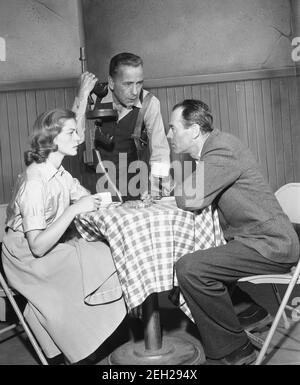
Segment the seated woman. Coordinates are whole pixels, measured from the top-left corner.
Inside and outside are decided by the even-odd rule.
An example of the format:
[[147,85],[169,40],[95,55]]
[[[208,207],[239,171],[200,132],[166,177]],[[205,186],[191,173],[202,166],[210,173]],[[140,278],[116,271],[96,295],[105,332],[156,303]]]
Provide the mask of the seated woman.
[[3,266],[10,285],[25,297],[28,302],[24,314],[48,358],[63,353],[71,364],[82,360],[94,352],[118,326],[126,314],[125,305],[109,247],[103,242],[87,242],[77,237],[64,243],[62,237],[77,214],[97,209],[100,204],[100,199],[92,195],[75,179],[65,170],[61,164],[65,156],[73,156],[77,154],[79,139],[76,130],[75,114],[71,111],[56,109],[40,115],[35,124],[30,150],[25,153],[25,162],[28,167],[18,178],[11,201],[7,208],[6,233],[3,240],[2,251]]

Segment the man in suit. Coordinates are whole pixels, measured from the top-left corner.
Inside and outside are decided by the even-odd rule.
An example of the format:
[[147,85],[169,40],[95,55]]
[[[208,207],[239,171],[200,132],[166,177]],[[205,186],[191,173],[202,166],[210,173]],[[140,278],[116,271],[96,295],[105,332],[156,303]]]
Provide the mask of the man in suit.
[[[195,170],[182,181],[177,181],[175,194],[178,206],[186,210],[200,210],[210,205],[217,209],[226,244],[219,247],[196,251],[180,258],[176,265],[176,270],[180,288],[196,322],[208,361],[213,364],[225,364],[232,365],[249,364],[255,360],[256,354],[244,330],[250,323],[260,324],[269,314],[251,299],[248,295],[237,288],[236,283],[239,278],[250,275],[288,272],[299,257],[299,244],[297,236],[288,218],[283,212],[273,193],[263,177],[255,160],[248,148],[231,134],[221,132],[213,126],[213,118],[208,106],[203,102],[196,100],[186,100],[174,106],[171,116],[169,136],[174,153],[188,154]],[[235,310],[234,305],[239,302],[243,304],[239,315]]]
[[[114,110],[117,116],[115,120],[102,119],[95,129],[95,146],[100,154],[102,161],[115,166],[115,172],[110,175],[121,192],[124,200],[129,199],[135,199],[139,197],[138,190],[143,193],[143,187],[135,189],[140,171],[137,167],[138,162],[143,161],[142,166],[147,167],[144,186],[148,187],[148,166],[152,177],[151,180],[157,182],[159,178],[167,178],[169,173],[170,159],[170,151],[164,128],[159,101],[154,95],[143,89],[143,60],[138,56],[131,53],[124,52],[116,55],[110,59],[108,82],[107,84],[102,83],[102,89],[100,93],[95,86],[98,79],[94,74],[87,72],[82,75],[79,91],[74,103],[73,109],[76,113],[79,132],[84,139],[85,115],[88,98],[91,92],[95,110],[103,108]],[[101,191],[100,183],[97,184]]]

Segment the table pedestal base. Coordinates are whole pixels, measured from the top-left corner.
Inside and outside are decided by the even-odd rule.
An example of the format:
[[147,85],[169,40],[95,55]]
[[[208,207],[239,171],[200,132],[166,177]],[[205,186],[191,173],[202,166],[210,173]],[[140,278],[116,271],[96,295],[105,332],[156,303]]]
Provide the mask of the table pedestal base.
[[205,361],[203,349],[189,341],[180,338],[169,336],[164,336],[163,341],[162,348],[157,350],[146,350],[144,341],[135,343],[131,341],[119,347],[107,358],[110,365],[197,365]]

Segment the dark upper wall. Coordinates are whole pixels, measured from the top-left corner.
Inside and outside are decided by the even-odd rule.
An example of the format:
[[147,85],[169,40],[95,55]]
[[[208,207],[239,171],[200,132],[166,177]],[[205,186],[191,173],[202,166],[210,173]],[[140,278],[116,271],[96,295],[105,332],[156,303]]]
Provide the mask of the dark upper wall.
[[[126,50],[138,53],[145,59],[146,78],[155,78],[239,71],[243,70],[292,66],[290,55],[291,48],[289,36],[291,32],[290,24],[290,4],[294,4],[294,17],[299,19],[300,11],[299,0],[134,0],[83,0],[89,68],[98,74],[102,80],[106,78],[109,59],[115,53]],[[0,62],[0,82],[70,78],[78,75],[80,71],[79,54],[79,31],[77,0],[0,0],[0,36],[6,39],[7,62]],[[299,23],[295,23],[294,34],[299,32]]]
[[14,82],[32,80],[63,79],[76,76],[80,73],[81,67],[78,59],[79,55],[79,29],[77,4],[76,0],[45,0],[41,1],[31,0],[0,0],[0,36],[6,39],[6,62],[0,62],[0,82],[10,81]]
[[295,65],[291,59],[291,40],[292,36],[291,5],[290,0],[141,0],[83,0],[87,52],[89,69],[99,75],[102,80],[106,78],[108,63],[111,56],[122,51],[130,51],[141,55],[145,62],[146,78],[158,78],[260,69],[286,67]]

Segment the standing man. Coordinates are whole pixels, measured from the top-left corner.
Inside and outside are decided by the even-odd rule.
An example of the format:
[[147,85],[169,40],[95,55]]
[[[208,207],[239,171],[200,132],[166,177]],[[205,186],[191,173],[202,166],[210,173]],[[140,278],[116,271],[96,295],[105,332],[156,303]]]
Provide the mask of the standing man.
[[[108,83],[103,89],[104,97],[100,98],[93,95],[95,110],[103,106],[117,111],[117,121],[104,122],[97,126],[95,133],[95,147],[99,151],[102,161],[111,161],[115,166],[116,174],[110,177],[115,180],[117,188],[121,190],[123,199],[135,199],[139,197],[142,187],[136,187],[138,178],[133,178],[141,172],[136,167],[137,163],[133,166],[135,161],[144,161],[151,171],[152,181],[169,175],[170,161],[170,151],[164,128],[159,101],[155,96],[143,89],[143,62],[141,58],[131,53],[119,53],[110,60]],[[84,73],[81,78],[81,83],[78,95],[75,100],[73,109],[77,114],[78,128],[82,138],[84,137],[85,115],[88,97],[97,82],[97,78],[92,73]],[[148,188],[148,177],[146,177],[147,183]],[[130,183],[131,178],[133,183]]]
[[[233,135],[221,132],[213,126],[213,118],[207,104],[197,100],[186,100],[174,106],[171,117],[169,134],[174,152],[189,154],[195,170],[176,189],[182,188],[182,196],[176,196],[177,204],[182,208],[188,210],[199,210],[211,205],[216,207],[227,244],[219,247],[202,250],[183,256],[176,264],[176,269],[179,285],[199,330],[206,355],[210,362],[231,365],[249,364],[255,360],[256,354],[244,330],[246,324],[257,323],[267,316],[267,312],[244,294],[244,299],[252,304],[237,316],[230,295],[239,278],[259,274],[287,273],[299,258],[299,244],[297,236],[288,218],[283,212],[273,193],[260,172],[257,164],[249,150]],[[192,184],[196,180],[196,189]]]

